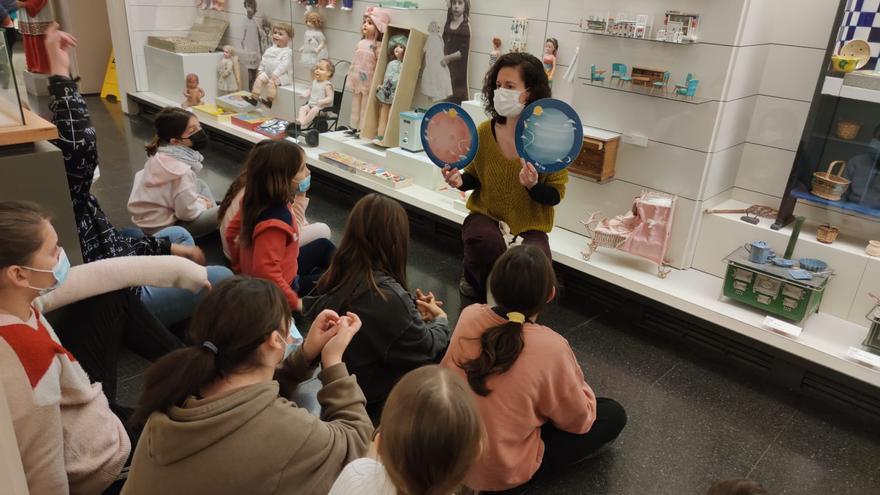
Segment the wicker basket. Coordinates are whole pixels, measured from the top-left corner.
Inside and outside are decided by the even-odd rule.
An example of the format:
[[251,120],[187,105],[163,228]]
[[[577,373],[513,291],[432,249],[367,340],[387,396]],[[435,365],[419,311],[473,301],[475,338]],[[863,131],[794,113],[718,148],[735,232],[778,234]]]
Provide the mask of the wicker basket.
[[858,122],[850,120],[842,120],[837,123],[836,130],[836,134],[838,138],[846,140],[852,140],[856,138],[861,130],[862,124]]
[[[813,176],[811,192],[815,196],[832,201],[839,201],[849,188],[851,181],[843,176],[846,164],[843,160],[837,160],[830,163],[826,172],[815,172]],[[833,173],[836,164],[841,164],[838,173]]]
[[176,36],[149,36],[147,40],[148,46],[176,53],[192,54],[195,53],[210,53],[212,48],[204,43],[192,40],[188,38]]
[[826,223],[819,226],[817,230],[817,240],[823,243],[830,244],[834,242],[837,238],[840,230],[836,227]]

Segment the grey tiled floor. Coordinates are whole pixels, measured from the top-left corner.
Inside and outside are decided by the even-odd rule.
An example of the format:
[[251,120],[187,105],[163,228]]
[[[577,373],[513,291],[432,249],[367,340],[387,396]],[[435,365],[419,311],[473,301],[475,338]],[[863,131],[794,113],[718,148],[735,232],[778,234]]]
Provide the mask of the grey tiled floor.
[[[712,479],[748,476],[763,482],[772,494],[880,494],[880,435],[876,425],[865,425],[815,405],[752,374],[690,354],[658,335],[637,331],[579,300],[554,304],[541,320],[568,338],[596,394],[618,399],[628,410],[629,424],[614,447],[606,454],[579,466],[577,470],[551,483],[531,488],[528,493],[703,494]],[[145,156],[141,145],[150,138],[151,126],[144,118],[123,116],[117,105],[88,98],[98,131],[102,178],[93,188],[103,207],[119,227],[128,224],[125,205],[134,172],[142,166]],[[445,303],[454,322],[462,306],[457,289],[460,254],[447,252],[423,236],[414,235],[409,262],[410,286],[433,290]],[[215,144],[207,152],[206,179],[219,198],[238,169],[243,152]],[[310,218],[329,223],[338,239],[348,208],[322,192],[318,181],[311,194]],[[120,397],[131,404],[136,400],[145,361],[128,354],[120,364]],[[217,259],[216,245],[210,255]]]

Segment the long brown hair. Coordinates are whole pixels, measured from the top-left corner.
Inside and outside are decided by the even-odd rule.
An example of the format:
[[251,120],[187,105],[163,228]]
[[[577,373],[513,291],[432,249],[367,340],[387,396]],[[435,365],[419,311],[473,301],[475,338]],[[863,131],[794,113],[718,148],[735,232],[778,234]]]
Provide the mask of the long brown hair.
[[409,225],[407,213],[397,201],[377,194],[372,193],[359,200],[350,213],[339,246],[332,259],[330,266],[317,284],[318,293],[327,293],[353,286],[360,281],[366,279],[369,283],[371,288],[384,298],[373,276],[374,271],[382,272],[391,277],[407,291],[406,274],[409,240]]
[[381,418],[381,434],[378,447],[379,457],[399,495],[448,495],[458,487],[479,455],[485,434],[484,428],[476,402],[466,383],[455,373],[436,365],[430,365],[408,372],[393,388],[384,407]]
[[274,331],[278,331],[287,336],[289,316],[288,304],[281,290],[273,282],[242,276],[237,276],[224,281],[212,289],[199,304],[192,318],[188,334],[188,347],[173,351],[155,362],[146,372],[144,385],[137,408],[131,420],[134,425],[143,425],[153,412],[166,412],[218,378],[246,369],[255,364],[258,349]]
[[42,220],[51,220],[51,215],[39,205],[33,202],[8,200],[10,201],[0,201],[0,268],[17,265],[27,265],[45,240],[41,237]]
[[[551,262],[543,251],[538,247],[529,245],[520,245],[510,249],[498,259],[489,277],[489,287],[500,313],[519,312],[527,317],[541,313],[553,295],[557,283]],[[465,372],[469,383],[474,392],[482,396],[487,396],[491,391],[486,384],[487,379],[493,375],[503,373],[509,370],[521,353],[524,345],[523,334],[523,323],[508,321],[503,324],[488,330],[480,336],[481,352],[475,359],[462,363],[457,363]]]
[[152,156],[156,154],[159,147],[169,144],[172,139],[180,139],[182,135],[188,127],[190,118],[196,116],[191,112],[178,107],[164,107],[157,115],[154,122],[156,133],[152,141],[144,146],[148,156]]
[[227,211],[232,205],[232,203],[238,193],[245,188],[247,175],[246,165],[230,185],[223,199],[219,205],[218,214],[218,225],[220,225],[223,221]]
[[253,231],[256,226],[258,217],[270,207],[288,204],[293,193],[292,181],[305,163],[304,152],[300,146],[287,140],[272,141],[267,139],[255,145],[247,156],[244,167],[246,171],[245,188],[241,209],[241,230],[238,243],[242,246],[251,246]]

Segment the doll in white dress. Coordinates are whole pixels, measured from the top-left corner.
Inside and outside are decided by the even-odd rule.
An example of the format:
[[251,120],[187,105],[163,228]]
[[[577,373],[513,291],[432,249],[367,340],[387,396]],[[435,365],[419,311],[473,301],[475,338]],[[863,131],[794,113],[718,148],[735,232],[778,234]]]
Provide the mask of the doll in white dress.
[[441,61],[444,57],[444,45],[441,28],[436,21],[431,21],[428,27],[428,35],[424,50],[425,54],[424,67],[420,87],[420,91],[425,95],[435,101],[445,98],[452,94],[452,88],[450,75],[448,67],[441,64]]
[[238,91],[241,87],[241,77],[238,57],[235,53],[234,48],[230,45],[226,45],[222,48],[224,54],[219,63],[217,69],[218,82],[217,85],[219,94],[223,95]]
[[303,45],[296,50],[300,55],[300,63],[311,69],[315,66],[318,61],[329,58],[326,38],[323,32],[323,19],[319,13],[315,11],[308,11],[305,16],[305,23],[307,27],[304,36]]
[[272,35],[273,45],[265,50],[258,71],[257,77],[251,91],[252,95],[244,98],[249,103],[256,106],[260,102],[271,108],[277,93],[277,88],[291,83],[292,51],[289,45],[293,35],[293,26],[289,23],[277,21],[272,24]]

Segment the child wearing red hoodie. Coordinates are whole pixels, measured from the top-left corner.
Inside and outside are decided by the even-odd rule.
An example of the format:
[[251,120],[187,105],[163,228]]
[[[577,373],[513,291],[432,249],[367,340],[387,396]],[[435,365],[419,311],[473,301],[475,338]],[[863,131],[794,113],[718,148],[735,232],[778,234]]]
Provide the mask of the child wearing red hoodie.
[[297,262],[300,244],[298,227],[291,210],[291,199],[295,192],[295,177],[305,165],[304,152],[299,146],[286,140],[278,141],[263,141],[254,146],[246,159],[247,185],[240,209],[223,233],[230,247],[231,263],[234,272],[272,281],[283,291],[292,311],[301,311],[302,305],[298,292],[306,293],[311,287],[300,287],[298,275],[309,267],[299,267]]

